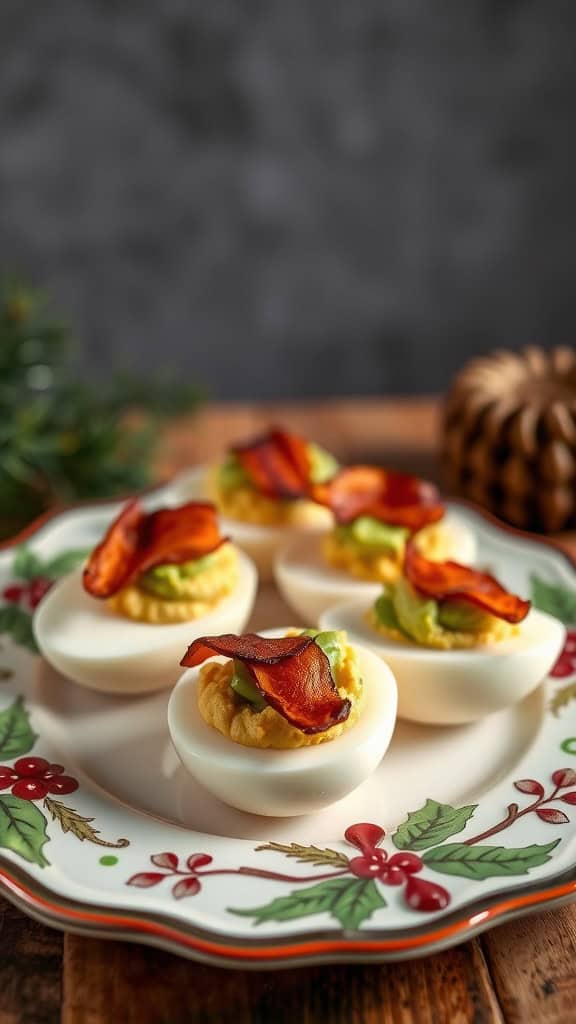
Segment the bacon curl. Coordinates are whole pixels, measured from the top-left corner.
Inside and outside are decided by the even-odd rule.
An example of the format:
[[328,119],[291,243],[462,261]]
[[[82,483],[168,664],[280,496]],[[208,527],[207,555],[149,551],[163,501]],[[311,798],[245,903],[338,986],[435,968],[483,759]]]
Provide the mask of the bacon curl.
[[444,511],[437,488],[432,484],[410,475],[388,471],[380,467],[367,465],[354,465],[341,469],[329,482],[313,487],[313,496],[316,501],[330,507],[338,524],[347,525],[360,516],[369,516],[389,525],[405,527],[413,532],[442,518]]
[[311,636],[275,638],[264,638],[252,632],[241,636],[230,634],[196,639],[190,646],[181,662],[182,666],[190,667],[197,666],[215,654],[238,659],[243,663],[259,691],[269,704],[284,718],[303,733],[312,734],[322,732],[347,719],[351,708],[350,700],[341,698],[331,673],[329,660]]
[[311,485],[310,476],[310,461],[307,441],[295,435],[278,429],[273,429],[246,445],[235,446],[232,450],[255,488],[263,494],[275,500],[288,499],[292,500],[308,497]]
[[220,535],[215,506],[209,503],[191,502],[174,509],[161,509],[151,513],[145,512],[137,498],[125,506],[92,553],[83,574],[83,584],[86,591],[96,598],[109,598],[149,569],[161,564],[179,564],[202,557],[216,550],[227,539]]
[[413,541],[407,544],[405,553],[404,570],[406,577],[418,592],[437,601],[450,600],[460,600],[474,605],[496,617],[514,624],[522,621],[528,613],[532,603],[509,592],[492,576],[452,561],[440,562],[429,561],[418,552]]

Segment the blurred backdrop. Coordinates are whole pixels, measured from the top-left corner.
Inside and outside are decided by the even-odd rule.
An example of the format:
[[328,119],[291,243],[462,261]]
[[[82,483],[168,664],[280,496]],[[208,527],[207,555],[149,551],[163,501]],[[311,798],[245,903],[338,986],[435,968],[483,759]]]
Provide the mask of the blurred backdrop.
[[50,291],[81,337],[91,378],[105,374],[111,361],[140,369],[175,366],[216,397],[241,397],[424,392],[444,390],[449,374],[471,354],[536,341],[546,345],[571,340],[576,306],[572,255],[576,232],[574,115],[576,6],[567,0],[546,4],[516,0],[209,0],[54,0],[2,0],[0,7],[0,269],[20,272]]

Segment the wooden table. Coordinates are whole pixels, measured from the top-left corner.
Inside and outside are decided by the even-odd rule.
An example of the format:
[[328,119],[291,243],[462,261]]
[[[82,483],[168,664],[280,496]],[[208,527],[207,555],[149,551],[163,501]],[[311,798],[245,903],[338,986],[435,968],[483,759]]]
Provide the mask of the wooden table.
[[[330,1022],[380,1024],[517,1024],[576,1022],[576,906],[536,915],[492,929],[476,939],[443,953],[404,963],[389,965],[318,967],[269,972],[239,972],[203,966],[144,946],[102,941],[58,933],[32,921],[0,898],[0,1024],[212,1024]],[[270,422],[286,423],[330,448],[344,459],[374,459],[434,477],[438,406],[431,400],[385,402],[370,400],[291,405],[209,407],[193,420],[170,427],[163,439],[157,472],[163,477],[193,462],[216,456],[227,441],[249,435]],[[576,538],[568,536],[561,539],[574,553]]]

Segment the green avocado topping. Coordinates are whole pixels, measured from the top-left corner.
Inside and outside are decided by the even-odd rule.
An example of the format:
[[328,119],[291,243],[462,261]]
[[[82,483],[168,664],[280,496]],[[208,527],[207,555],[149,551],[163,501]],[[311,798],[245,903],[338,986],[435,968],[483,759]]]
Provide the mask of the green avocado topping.
[[308,446],[308,454],[310,466],[310,479],[313,484],[321,484],[327,482],[335,475],[339,468],[339,464],[333,455],[323,448],[311,442]]
[[261,711],[267,706],[267,702],[258,689],[248,670],[242,662],[237,659],[233,659],[233,673],[230,686],[238,696],[249,703],[254,706],[255,710]]
[[250,480],[246,472],[235,454],[231,453],[225,459],[218,469],[218,481],[220,488],[224,491],[232,491],[250,485]]
[[180,564],[168,564],[158,565],[141,576],[138,583],[141,588],[154,595],[168,600],[185,599],[193,600],[195,596],[194,578],[211,567],[217,552],[213,552],[205,556]]
[[302,630],[302,635],[310,636],[314,638],[316,643],[327,657],[330,664],[331,674],[335,679],[335,673],[343,657],[346,635],[344,631],[319,631],[315,629]]
[[388,525],[371,516],[360,516],[347,525],[337,527],[337,536],[346,543],[355,545],[364,552],[391,551],[395,553],[402,551],[409,535],[409,530],[403,527]]
[[[307,446],[310,466],[310,479],[312,483],[317,484],[324,483],[335,475],[339,467],[337,460],[323,448],[312,443]],[[229,453],[218,469],[218,481],[220,488],[224,491],[231,491],[245,487],[253,486],[249,476],[234,453]]]
[[444,601],[440,603],[420,596],[406,580],[400,579],[393,584],[386,586],[374,605],[374,610],[378,620],[385,628],[396,630],[418,643],[426,645],[436,636],[443,631],[474,633],[481,633],[487,628],[489,617],[480,610],[462,601]]

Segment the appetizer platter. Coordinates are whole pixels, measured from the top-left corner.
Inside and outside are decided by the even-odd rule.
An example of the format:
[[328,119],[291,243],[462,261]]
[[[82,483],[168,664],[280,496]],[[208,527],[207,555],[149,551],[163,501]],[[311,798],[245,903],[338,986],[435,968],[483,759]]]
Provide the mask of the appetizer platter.
[[513,915],[572,899],[576,891],[576,569],[555,547],[507,528],[470,507],[447,501],[427,482],[373,466],[343,466],[315,444],[278,428],[261,437],[240,442],[215,466],[198,467],[137,500],[66,510],[34,526],[0,553],[0,882],[7,897],[48,924],[83,933],[138,940],[222,965],[269,967],[309,962],[395,959],[416,956],[459,942]]

